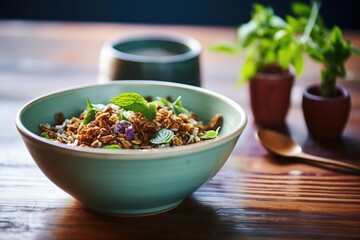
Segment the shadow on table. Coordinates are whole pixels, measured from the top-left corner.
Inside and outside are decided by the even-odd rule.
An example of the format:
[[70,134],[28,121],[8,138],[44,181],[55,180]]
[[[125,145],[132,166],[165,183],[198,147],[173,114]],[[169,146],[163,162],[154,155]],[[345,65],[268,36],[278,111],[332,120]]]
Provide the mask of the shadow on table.
[[[330,159],[338,160],[346,162],[352,164],[356,165],[360,165],[360,140],[352,137],[345,136],[340,139],[336,141],[329,142],[319,141],[315,139],[310,136],[305,136],[304,140],[299,142],[304,152],[312,155]],[[306,163],[309,165],[320,167],[325,170],[329,170],[338,172],[354,174],[358,174],[358,172],[340,167],[328,164],[318,163],[312,161],[308,161],[296,158],[297,157],[292,158],[282,157],[276,155],[270,154],[272,159],[277,166],[282,166],[282,167],[296,163]],[[307,169],[311,172],[315,169]],[[330,172],[326,172],[327,175]]]
[[235,230],[235,226],[230,222],[225,222],[218,217],[215,209],[209,206],[204,205],[191,196],[176,208],[167,212],[155,215],[140,217],[107,216],[92,212],[81,207],[74,201],[71,207],[64,210],[55,230],[51,234],[53,239],[70,239],[74,238],[83,239],[139,239],[145,238],[149,239],[186,239],[190,238],[213,239],[219,239],[225,237],[241,236],[242,234]]
[[[352,137],[344,136],[336,141],[327,142],[319,141],[314,139],[310,136],[308,136],[302,147],[304,152],[318,156],[331,159],[342,160],[342,161],[357,165],[360,165],[360,140]],[[348,171],[341,168],[339,168],[328,165],[327,168],[352,173],[352,171]]]
[[317,141],[310,136],[308,136],[302,147],[304,151],[312,154],[317,155],[324,157],[341,159],[348,160],[353,160],[355,161],[360,159],[360,140],[353,138],[345,136],[336,141],[328,142]]

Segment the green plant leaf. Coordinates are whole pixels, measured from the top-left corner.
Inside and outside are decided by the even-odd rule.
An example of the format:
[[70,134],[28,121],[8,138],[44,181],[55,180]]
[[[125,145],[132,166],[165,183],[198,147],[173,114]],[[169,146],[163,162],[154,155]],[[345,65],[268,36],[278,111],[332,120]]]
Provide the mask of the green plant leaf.
[[337,76],[341,78],[345,78],[346,76],[346,70],[344,65],[343,64],[341,65],[342,64],[338,65],[336,71],[333,72],[337,72]]
[[239,40],[239,42],[242,47],[246,47],[257,38],[257,36],[258,24],[254,21],[250,21],[246,24],[244,24],[239,27],[237,32],[237,36]]
[[360,50],[354,46],[354,45],[350,43],[350,48],[352,52],[358,56],[360,56]]
[[153,120],[156,116],[156,105],[153,103],[147,103],[146,106],[147,107],[143,109],[142,112],[146,119],[147,118],[149,120]]
[[313,40],[309,39],[304,47],[305,47],[305,50],[310,57],[315,60],[323,63],[325,60],[323,53],[323,49],[320,48]]
[[276,45],[271,43],[272,42],[263,42],[263,45],[266,50],[262,51],[264,52],[262,58],[263,56],[263,64],[267,65],[271,65],[272,64],[280,61],[280,59],[278,59],[278,51],[276,51]]
[[240,50],[240,49],[236,44],[228,42],[221,42],[210,46],[209,49],[209,50],[214,51],[226,53],[231,54],[237,54]]
[[174,102],[170,102],[168,99],[164,98],[157,98],[157,101],[154,101],[163,106],[165,106],[172,110],[175,115],[184,114],[188,116],[190,116],[190,114],[189,110],[183,107],[181,99],[181,96],[179,96]]
[[146,105],[147,103],[146,99],[143,98],[140,94],[133,92],[125,92],[111,99],[110,100],[109,102],[117,105],[124,108],[125,109],[130,106],[135,104],[142,105]]
[[205,136],[207,139],[211,139],[216,138],[218,134],[217,133],[217,132],[213,130],[210,130],[205,132]]
[[290,63],[293,56],[293,50],[290,48],[283,48],[278,51],[278,62],[283,69],[286,69],[287,67]]
[[175,115],[184,114],[187,116],[190,116],[190,114],[189,110],[183,107],[181,99],[181,96],[179,96],[171,105],[171,107]]
[[204,139],[213,139],[218,137],[218,135],[220,127],[215,130],[211,130],[205,131],[205,134],[201,137]]
[[276,31],[274,35],[274,40],[277,41],[278,41],[284,38],[285,36],[286,38],[287,32],[287,31],[283,29]]
[[256,74],[257,68],[257,66],[255,62],[250,59],[246,59],[244,64],[240,71],[240,79],[239,83],[244,83]]
[[83,120],[83,124],[86,124],[94,120],[95,118],[96,112],[101,110],[104,106],[103,104],[91,104],[90,100],[87,97],[87,108],[88,110]]
[[293,2],[291,6],[292,12],[299,16],[304,16],[309,17],[311,13],[311,8],[308,4],[299,2]]
[[92,109],[88,111],[83,120],[83,124],[87,124],[95,119],[96,111]]
[[113,145],[107,145],[102,148],[109,149],[121,149],[121,147],[120,146],[116,144],[111,144]]
[[174,136],[174,132],[168,129],[164,128],[162,129],[161,129],[157,132],[156,133],[154,137],[150,139],[150,142],[153,144],[164,144],[168,143],[172,140]]
[[51,139],[49,135],[46,133],[42,135],[44,136],[43,137],[48,140],[51,141],[53,141],[53,139]]
[[156,108],[154,104],[149,104],[140,94],[132,92],[125,92],[109,100],[109,102],[119,106],[126,110],[132,111],[135,112],[139,112],[141,113],[150,121],[154,119],[156,115]]
[[330,40],[332,44],[338,44],[338,43],[343,41],[343,37],[342,32],[338,26],[335,26],[332,30],[330,34]]
[[295,72],[295,73],[297,76],[301,75],[302,71],[302,70],[304,67],[304,59],[302,53],[302,52],[298,47],[294,52],[294,56],[291,63],[293,65]]
[[272,27],[281,29],[286,28],[287,24],[281,17],[274,15],[270,17],[269,22],[270,26]]

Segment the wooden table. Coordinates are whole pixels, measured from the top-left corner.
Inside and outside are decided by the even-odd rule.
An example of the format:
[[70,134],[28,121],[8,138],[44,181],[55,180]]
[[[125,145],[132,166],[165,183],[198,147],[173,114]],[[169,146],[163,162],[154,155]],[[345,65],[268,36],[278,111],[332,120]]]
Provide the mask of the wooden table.
[[[159,26],[122,24],[2,21],[0,25],[0,107],[1,111],[0,138],[0,239],[139,239],[143,238],[162,239],[187,239],[294,238],[305,239],[326,238],[339,239],[360,237],[360,176],[295,161],[286,162],[270,156],[252,137],[256,127],[253,123],[248,101],[248,87],[239,89],[235,87],[237,69],[243,61],[242,57],[209,52],[207,46],[219,40],[235,40],[235,28],[187,26]],[[79,84],[96,82],[98,73],[98,58],[101,47],[106,40],[140,32],[169,32],[187,35],[198,39],[203,46],[201,62],[203,87],[223,94],[233,99],[245,108],[249,116],[249,123],[227,163],[215,177],[185,200],[180,206],[168,212],[153,216],[136,218],[112,217],[95,214],[82,208],[68,195],[47,179],[31,158],[14,126],[14,117],[19,108],[31,99],[54,90]],[[317,142],[308,136],[301,109],[301,99],[303,87],[318,80],[320,67],[307,59],[305,72],[293,87],[292,104],[287,120],[287,132],[303,146],[306,152],[321,156],[360,162],[360,61],[353,56],[347,64],[348,81],[340,82],[347,87],[352,95],[352,113],[343,137],[339,142],[326,144]],[[360,47],[360,32],[346,32],[346,36],[351,39],[356,46]]]

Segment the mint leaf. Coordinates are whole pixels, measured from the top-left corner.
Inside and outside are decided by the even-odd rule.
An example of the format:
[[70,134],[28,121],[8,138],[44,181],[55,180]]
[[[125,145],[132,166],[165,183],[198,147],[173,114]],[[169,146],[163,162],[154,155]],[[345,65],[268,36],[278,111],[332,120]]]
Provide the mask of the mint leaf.
[[88,111],[85,116],[83,120],[83,124],[86,124],[94,120],[95,118],[96,112],[101,110],[104,106],[105,105],[99,104],[94,104],[96,105],[91,104],[89,99],[87,97],[87,105]]
[[95,117],[96,111],[92,109],[88,111],[83,120],[83,124],[87,124],[95,119]]
[[162,129],[161,129],[156,133],[154,137],[150,139],[150,142],[153,144],[163,144],[168,143],[172,140],[174,136],[174,132],[168,129],[164,128]]
[[109,149],[121,149],[121,147],[120,146],[116,144],[111,144],[113,145],[107,145],[102,148]]
[[142,113],[145,117],[146,118],[149,120],[153,120],[155,118],[156,114],[156,105],[153,103],[147,103],[146,108],[143,109]]
[[218,134],[220,127],[215,130],[209,130],[205,132],[204,136],[201,137],[204,139],[213,139],[219,136],[218,135]]
[[125,92],[111,99],[110,100],[109,102],[117,105],[127,110],[131,110],[132,109],[127,109],[128,107],[132,108],[132,105],[140,105],[142,106],[147,104],[147,102],[140,94],[133,92]]
[[145,98],[143,98],[140,94],[132,92],[125,92],[111,99],[110,100],[109,102],[119,106],[126,110],[135,112],[139,112],[141,113],[150,121],[154,119],[156,115],[156,109],[155,105],[147,102]]

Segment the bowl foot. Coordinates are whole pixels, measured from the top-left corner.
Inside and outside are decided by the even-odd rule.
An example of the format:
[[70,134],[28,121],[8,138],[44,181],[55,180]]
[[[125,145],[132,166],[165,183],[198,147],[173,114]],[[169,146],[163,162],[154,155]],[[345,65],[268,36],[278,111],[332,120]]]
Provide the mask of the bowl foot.
[[80,206],[90,211],[101,214],[110,216],[125,217],[142,217],[154,215],[163,213],[171,210],[177,207],[182,201],[181,199],[181,201],[170,204],[157,207],[141,209],[125,209],[103,208],[95,208],[90,206],[85,203],[84,203],[77,201]]

